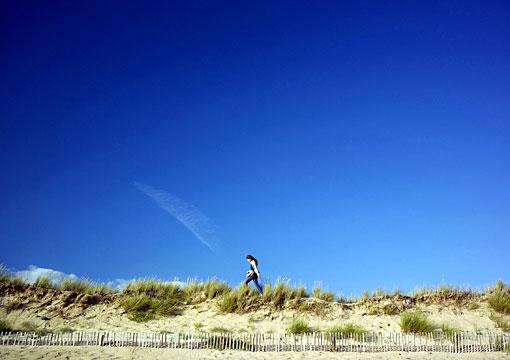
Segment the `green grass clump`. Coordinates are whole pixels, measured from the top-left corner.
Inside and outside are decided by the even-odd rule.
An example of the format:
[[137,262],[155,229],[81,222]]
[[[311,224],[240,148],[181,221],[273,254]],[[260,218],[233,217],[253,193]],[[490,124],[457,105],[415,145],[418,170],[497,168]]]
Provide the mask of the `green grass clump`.
[[443,324],[441,327],[442,332],[447,335],[450,336],[456,333],[460,332],[461,331],[457,328],[450,326],[446,324]]
[[208,299],[213,299],[222,295],[230,291],[230,287],[225,283],[219,281],[214,279],[208,281],[202,282],[195,280],[191,280],[186,283],[182,288],[183,296],[183,300],[185,304],[195,304],[200,303]]
[[473,300],[468,304],[467,308],[472,311],[480,308],[480,303],[478,301],[474,300]]
[[153,319],[156,315],[161,316],[166,316],[177,315],[180,311],[179,303],[174,301],[176,299],[159,299],[143,294],[138,294],[134,295],[122,296],[121,305],[127,313],[130,320],[137,322],[144,322]]
[[413,312],[405,312],[400,315],[400,326],[403,332],[410,333],[422,333],[431,332],[434,328],[428,318],[421,312],[417,310]]
[[213,333],[232,333],[232,330],[229,329],[224,327],[214,327],[208,330],[210,331],[208,332]]
[[311,332],[312,330],[310,327],[307,322],[301,319],[294,319],[290,326],[287,328],[288,333],[295,334],[302,334]]
[[143,294],[152,297],[160,299],[173,299],[177,302],[178,301],[182,301],[182,291],[177,283],[169,282],[165,282],[155,279],[140,279],[129,283],[124,290],[124,293],[132,295]]
[[61,282],[60,286],[60,290],[63,291],[72,291],[80,293],[92,293],[93,288],[93,284],[90,282],[84,279],[78,280],[67,278]]
[[245,284],[241,284],[238,288],[230,290],[230,291],[222,295],[220,299],[217,304],[218,310],[223,313],[235,313],[242,314],[250,311],[254,309],[259,307],[261,303],[260,300],[261,297],[256,289],[251,288]]
[[41,288],[47,288],[45,289],[52,288],[56,288],[56,286],[52,283],[48,277],[47,277],[39,276],[34,283],[34,286]]
[[4,320],[0,320],[0,332],[12,331],[12,329],[8,322]]
[[324,291],[319,287],[321,286],[316,286],[312,291],[311,296],[315,298],[329,302],[333,302],[335,297],[333,292],[328,291]]
[[490,308],[499,313],[503,314],[510,315],[510,286],[506,286],[499,280],[494,287],[491,294],[488,298],[488,303]]
[[167,316],[176,315],[180,313],[182,302],[182,291],[178,285],[174,283],[167,283],[152,279],[142,279],[129,283],[122,294],[121,305],[127,313],[130,320],[137,322],[143,322],[151,320],[156,316]]
[[327,329],[326,332],[331,333],[349,335],[359,335],[367,332],[367,330],[361,326],[351,323],[347,323],[343,325],[335,325]]
[[8,301],[4,306],[4,307],[7,313],[20,309],[22,306],[21,302],[17,299],[15,299]]
[[0,282],[8,282],[11,278],[11,277],[6,268],[3,264],[0,264]]
[[509,332],[510,330],[510,320],[508,319],[504,316],[492,313],[489,317],[496,325],[496,327],[500,329],[505,332]]
[[272,287],[266,288],[263,294],[262,299],[263,303],[270,306],[274,310],[280,310],[284,309],[286,305],[290,302],[299,303],[300,300],[307,297],[306,289],[302,286],[298,287],[291,287],[287,282],[283,281],[279,281]]
[[197,330],[199,330],[204,327],[204,324],[200,322],[197,322],[193,323],[194,328]]

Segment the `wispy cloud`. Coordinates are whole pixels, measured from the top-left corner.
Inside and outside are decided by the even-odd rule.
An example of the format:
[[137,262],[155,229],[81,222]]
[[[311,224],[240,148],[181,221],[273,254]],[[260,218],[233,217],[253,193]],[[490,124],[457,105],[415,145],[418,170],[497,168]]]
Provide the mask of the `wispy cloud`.
[[172,195],[165,191],[157,189],[148,185],[136,182],[132,183],[142,192],[153,200],[163,209],[184,225],[198,240],[214,252],[214,248],[217,244],[217,239],[215,231],[216,227],[213,221],[194,206],[185,202],[177,197]]

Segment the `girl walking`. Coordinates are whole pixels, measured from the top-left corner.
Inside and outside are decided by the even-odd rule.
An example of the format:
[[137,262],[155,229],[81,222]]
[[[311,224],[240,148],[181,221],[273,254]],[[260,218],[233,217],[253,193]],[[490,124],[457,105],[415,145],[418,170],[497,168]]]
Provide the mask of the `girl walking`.
[[245,284],[247,284],[252,281],[253,281],[259,292],[262,293],[263,291],[258,281],[261,278],[260,273],[257,267],[258,265],[258,260],[256,259],[251,255],[246,255],[246,259],[250,265],[250,269],[248,272],[247,271]]

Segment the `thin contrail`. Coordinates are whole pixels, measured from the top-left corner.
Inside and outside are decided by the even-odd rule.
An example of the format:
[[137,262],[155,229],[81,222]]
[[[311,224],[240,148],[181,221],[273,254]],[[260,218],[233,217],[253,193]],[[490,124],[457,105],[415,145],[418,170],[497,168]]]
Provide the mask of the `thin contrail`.
[[212,220],[202,213],[199,209],[192,205],[185,202],[177,197],[170,194],[165,191],[157,189],[149,185],[133,182],[133,185],[156,202],[159,206],[170,214],[183,224],[195,237],[212,251],[216,244],[215,226]]

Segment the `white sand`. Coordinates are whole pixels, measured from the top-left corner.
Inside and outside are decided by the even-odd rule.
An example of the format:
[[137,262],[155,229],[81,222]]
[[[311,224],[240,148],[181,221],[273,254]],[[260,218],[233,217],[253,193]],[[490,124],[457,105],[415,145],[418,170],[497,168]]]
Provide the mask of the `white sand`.
[[147,359],[192,360],[225,359],[248,360],[260,360],[264,359],[277,360],[310,360],[314,359],[325,360],[380,360],[384,359],[393,360],[423,360],[427,359],[438,360],[466,360],[485,359],[489,360],[504,359],[510,360],[510,355],[502,353],[481,353],[459,354],[431,353],[424,352],[418,353],[389,352],[383,353],[331,353],[327,352],[275,353],[259,353],[209,350],[188,350],[133,348],[87,347],[42,347],[0,346],[0,359],[25,360],[46,359],[69,360],[93,360],[114,359],[118,360],[137,359]]

